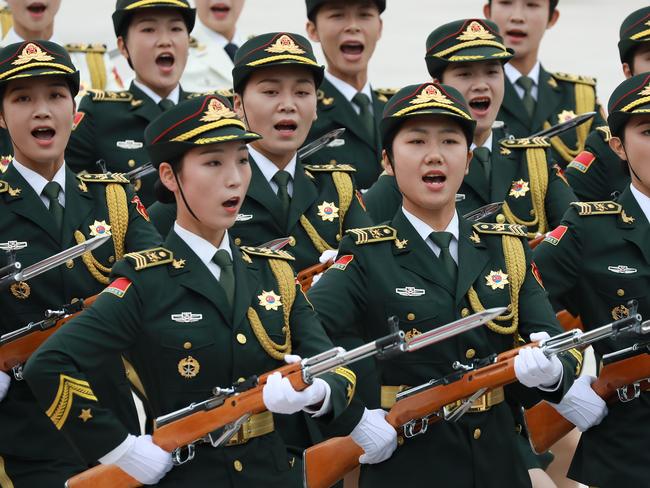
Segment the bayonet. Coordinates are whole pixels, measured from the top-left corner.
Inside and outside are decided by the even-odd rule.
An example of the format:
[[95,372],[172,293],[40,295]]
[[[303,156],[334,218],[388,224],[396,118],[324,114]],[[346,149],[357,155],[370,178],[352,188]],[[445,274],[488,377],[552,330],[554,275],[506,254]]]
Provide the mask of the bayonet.
[[557,124],[553,126],[530,135],[528,138],[543,137],[550,138],[555,137],[573,128],[577,127],[590,120],[596,115],[596,112],[587,112],[577,116],[565,122]]
[[308,144],[306,144],[297,151],[299,159],[303,159],[308,157],[324,147],[328,146],[332,146],[336,144],[340,136],[345,132],[345,128],[339,128],[329,132]]

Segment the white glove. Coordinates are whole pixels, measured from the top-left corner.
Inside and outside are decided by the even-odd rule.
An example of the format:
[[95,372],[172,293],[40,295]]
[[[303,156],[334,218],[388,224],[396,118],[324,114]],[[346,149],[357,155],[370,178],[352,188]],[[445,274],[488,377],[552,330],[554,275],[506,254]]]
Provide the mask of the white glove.
[[284,359],[285,363],[289,364],[293,364],[301,361],[301,356],[297,355],[287,354],[284,357]]
[[596,378],[589,375],[585,375],[576,379],[571,387],[558,405],[551,404],[558,412],[577,427],[580,432],[584,432],[593,426],[599,424],[609,412],[603,399],[598,396],[591,387]]
[[5,397],[8,391],[10,384],[11,380],[11,376],[7,374],[2,371],[0,371],[0,401],[2,401]]
[[171,453],[164,450],[154,444],[150,435],[144,435],[136,436],[129,434],[125,440],[121,444],[98,460],[103,464],[114,464],[141,483],[147,485],[152,485],[158,483],[173,466]]
[[[296,391],[287,377],[282,377],[281,373],[277,372],[269,376],[263,389],[263,400],[264,404],[269,411],[280,414],[292,414],[304,410],[317,416],[325,414],[330,408],[330,401],[331,390],[329,385],[323,380],[319,378],[314,379],[313,384],[301,391]],[[317,410],[308,408],[323,403]]]
[[325,249],[319,258],[319,263],[323,264],[330,260],[334,260],[338,254],[338,250],[326,250]]
[[[561,361],[554,355],[550,359],[545,356],[539,347],[526,347],[521,349],[515,358],[514,367],[516,376],[519,382],[530,388],[538,388],[555,390],[559,383],[563,373],[563,367]],[[532,333],[530,336],[531,341],[538,341],[548,339],[550,336],[544,331],[539,333]]]
[[388,423],[385,419],[387,412],[381,409],[375,409],[371,410],[365,409],[361,419],[350,435],[356,444],[363,448],[364,454],[359,457],[360,464],[374,464],[382,462],[390,458],[397,447],[397,434],[395,428]]

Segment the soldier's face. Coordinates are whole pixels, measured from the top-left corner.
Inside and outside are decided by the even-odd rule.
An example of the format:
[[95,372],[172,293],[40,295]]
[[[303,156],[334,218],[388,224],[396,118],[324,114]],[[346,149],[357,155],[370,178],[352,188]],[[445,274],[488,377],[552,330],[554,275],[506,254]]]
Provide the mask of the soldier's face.
[[171,9],[160,9],[150,8],[139,12],[134,15],[129,25],[126,42],[123,37],[118,37],[118,46],[124,56],[130,58],[138,80],[162,96],[166,96],[177,86],[187,61],[189,45],[189,35],[181,14]]
[[278,66],[261,69],[252,74],[248,80],[244,89],[243,98],[238,95],[235,96],[235,108],[239,116],[246,119],[249,129],[262,135],[263,139],[255,141],[251,145],[277,164],[286,164],[303,144],[314,120],[316,119],[316,89],[313,75],[309,69],[293,66]]
[[554,10],[549,19],[549,0],[492,0],[491,5],[485,4],[484,9],[485,16],[496,23],[507,47],[514,49],[516,58],[524,58],[528,56],[536,56],[545,30],[553,26],[559,17],[559,10]]
[[200,235],[210,241],[219,243],[224,231],[233,225],[246,194],[251,177],[251,170],[248,160],[247,146],[239,140],[194,148],[185,154],[178,177],[187,202],[200,221],[193,218],[180,195],[178,185],[171,171],[171,167],[166,163],[161,164],[160,175],[162,183],[176,195],[177,207],[177,218],[181,226]]
[[60,7],[61,0],[7,0],[7,4],[11,11],[14,23],[18,26],[25,30],[38,31],[45,29],[53,24],[54,18]]
[[321,43],[322,49],[327,61],[328,69],[334,75],[344,79],[348,77],[367,70],[369,61],[381,36],[383,24],[377,7],[373,1],[340,1],[336,0],[325,4],[318,11],[314,22],[308,21],[307,26],[307,33],[312,41]]
[[650,114],[648,115],[636,115],[631,117],[626,124],[624,131],[624,143],[619,137],[612,137],[609,142],[610,146],[620,159],[627,161],[633,171],[630,171],[632,183],[637,189],[650,198],[650,159],[647,154],[650,154]]
[[244,4],[244,0],[195,0],[195,4],[199,20],[208,28],[223,35],[228,39],[232,39],[236,28],[236,24],[243,8]]
[[504,71],[500,61],[486,61],[484,62],[460,63],[451,64],[444,70],[441,81],[457,89],[463,96],[468,103],[472,117],[477,121],[476,134],[482,134],[490,130],[496,118],[504,96]]
[[404,123],[397,132],[393,141],[393,166],[386,164],[386,172],[395,176],[403,198],[403,206],[410,212],[426,221],[427,216],[432,212],[448,210],[455,206],[455,195],[468,171],[471,154],[468,150],[467,141],[460,125],[447,116],[423,116],[414,118]]
[[7,129],[12,140],[15,158],[31,169],[40,173],[47,166],[58,168],[63,162],[64,152],[71,133],[75,106],[69,87],[62,76],[48,76],[15,80],[9,82],[2,101],[2,114],[0,118],[0,126]]

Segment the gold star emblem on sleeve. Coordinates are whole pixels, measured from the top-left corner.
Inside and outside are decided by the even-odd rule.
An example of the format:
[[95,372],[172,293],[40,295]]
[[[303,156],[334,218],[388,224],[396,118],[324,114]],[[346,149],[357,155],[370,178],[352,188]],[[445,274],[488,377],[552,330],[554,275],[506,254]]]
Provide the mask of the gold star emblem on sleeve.
[[332,202],[328,202],[324,201],[321,205],[318,205],[318,216],[322,218],[323,221],[333,222],[334,219],[339,217],[339,210],[337,206]]
[[93,418],[93,416],[90,408],[86,409],[81,409],[81,414],[77,417],[80,418],[84,423]]
[[272,310],[277,311],[282,304],[281,301],[281,296],[277,295],[274,291],[266,292],[268,291],[263,291],[261,295],[258,295],[259,303],[260,306],[265,308],[265,310]]

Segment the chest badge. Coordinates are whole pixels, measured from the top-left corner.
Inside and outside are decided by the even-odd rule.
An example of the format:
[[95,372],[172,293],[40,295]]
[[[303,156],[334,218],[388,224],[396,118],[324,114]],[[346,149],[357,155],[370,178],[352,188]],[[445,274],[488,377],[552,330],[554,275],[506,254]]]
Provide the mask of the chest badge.
[[14,283],[10,286],[10,291],[16,298],[21,300],[26,299],[30,296],[31,289],[28,283],[22,281]]
[[89,225],[90,231],[90,235],[94,237],[101,235],[106,235],[104,234],[110,235],[111,226],[107,224],[105,220],[99,221],[95,220],[93,224]]
[[509,194],[509,196],[516,198],[522,197],[526,195],[529,191],[529,183],[521,179],[517,181],[513,181]]
[[136,149],[140,149],[143,147],[143,143],[138,141],[132,140],[126,140],[122,141],[117,141],[116,144],[117,147],[123,149],[132,150]]
[[265,310],[272,310],[277,311],[282,304],[281,301],[281,297],[273,291],[268,292],[264,290],[261,295],[258,295],[259,303],[260,306],[265,308]]
[[200,363],[196,359],[191,356],[189,356],[180,360],[178,364],[178,371],[180,375],[184,378],[189,379],[193,378],[197,376],[200,370]]
[[639,271],[635,268],[631,268],[625,265],[619,265],[617,266],[608,266],[608,270],[614,273],[621,274],[633,274]]
[[251,214],[243,214],[239,213],[236,217],[236,222],[243,222],[251,220],[253,217],[253,215]]
[[328,202],[324,201],[321,205],[318,206],[318,216],[322,218],[323,221],[333,222],[334,218],[339,218],[339,210],[333,202]]
[[418,330],[414,328],[412,328],[412,329],[406,332],[405,334],[405,338],[408,342],[409,341],[415,337],[421,335],[421,332]]
[[614,320],[619,320],[625,318],[629,316],[629,310],[626,306],[622,305],[620,305],[615,307],[611,310],[611,314]]
[[183,323],[194,323],[199,321],[203,319],[202,314],[197,314],[190,312],[183,312],[178,314],[172,314],[171,319],[176,322]]
[[487,286],[491,287],[493,290],[500,289],[504,289],[505,285],[509,283],[508,279],[508,275],[501,270],[496,271],[492,271],[485,277]]
[[402,296],[411,297],[418,297],[424,295],[426,292],[426,290],[416,288],[411,286],[407,286],[402,288],[396,288],[395,291],[398,295]]
[[571,110],[564,110],[558,114],[558,123],[562,123],[567,122],[575,118],[576,116],[575,112]]

